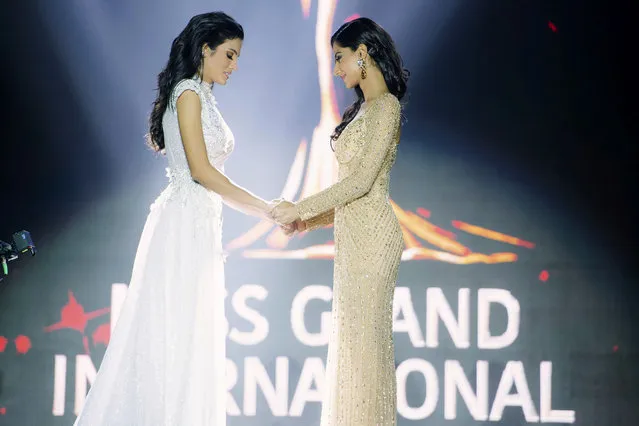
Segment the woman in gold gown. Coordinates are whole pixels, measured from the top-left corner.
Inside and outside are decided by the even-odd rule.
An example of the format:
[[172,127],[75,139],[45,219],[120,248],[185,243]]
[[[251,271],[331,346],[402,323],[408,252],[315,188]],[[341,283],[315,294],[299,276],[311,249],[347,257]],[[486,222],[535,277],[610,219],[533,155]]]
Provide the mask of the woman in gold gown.
[[344,24],[331,38],[335,59],[334,75],[342,78],[346,86],[355,90],[358,100],[344,112],[342,121],[336,128],[331,138],[339,166],[338,183],[295,204],[283,201],[271,212],[275,220],[289,229],[311,230],[334,223],[335,253],[332,316],[332,330],[328,350],[326,378],[327,390],[322,407],[321,426],[391,426],[396,424],[396,389],[392,310],[395,285],[404,244],[400,226],[389,199],[389,174],[395,160],[400,133],[401,101],[406,92],[408,74],[389,34],[369,18],[359,18]]

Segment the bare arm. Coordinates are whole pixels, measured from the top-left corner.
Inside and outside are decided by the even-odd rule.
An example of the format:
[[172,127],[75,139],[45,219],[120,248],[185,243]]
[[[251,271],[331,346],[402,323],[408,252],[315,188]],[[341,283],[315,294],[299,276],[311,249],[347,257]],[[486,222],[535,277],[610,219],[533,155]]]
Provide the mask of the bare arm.
[[300,219],[305,220],[318,216],[363,196],[369,192],[378,175],[389,150],[395,142],[400,122],[401,107],[398,100],[393,96],[388,94],[371,106],[370,117],[365,118],[371,122],[367,134],[368,140],[365,145],[356,171],[340,181],[318,193],[299,201],[296,205]]
[[206,188],[220,195],[228,205],[247,214],[270,219],[269,211],[271,206],[265,201],[247,190],[234,183],[226,176],[214,167],[208,159],[203,133],[201,117],[201,105],[199,96],[192,90],[186,89],[179,97],[176,104],[179,127],[186,156],[192,178]]

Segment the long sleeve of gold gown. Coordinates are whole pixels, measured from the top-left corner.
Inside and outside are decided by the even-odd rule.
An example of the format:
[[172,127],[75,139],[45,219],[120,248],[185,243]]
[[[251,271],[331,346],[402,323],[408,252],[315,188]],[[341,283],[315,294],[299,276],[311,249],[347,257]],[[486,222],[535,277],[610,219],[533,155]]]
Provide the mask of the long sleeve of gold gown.
[[310,218],[305,221],[306,225],[306,231],[311,231],[330,225],[334,224],[335,210],[331,209],[326,212]]
[[367,119],[372,124],[368,131],[369,137],[375,139],[366,142],[360,159],[357,166],[351,170],[350,174],[333,185],[318,193],[308,197],[297,204],[301,219],[307,220],[361,197],[369,192],[379,173],[392,146],[396,144],[398,133],[401,109],[398,100],[391,95],[386,94],[381,96],[370,108]]
[[300,218],[312,226],[334,222],[335,244],[335,255],[332,312],[332,329],[328,349],[324,398],[322,406],[321,426],[394,426],[396,422],[396,386],[392,329],[392,308],[395,284],[404,243],[400,226],[390,203],[389,194],[390,171],[396,158],[401,108],[398,99],[390,94],[384,94],[372,102],[366,110],[346,127],[336,142],[335,151],[339,166],[338,183],[297,203]]

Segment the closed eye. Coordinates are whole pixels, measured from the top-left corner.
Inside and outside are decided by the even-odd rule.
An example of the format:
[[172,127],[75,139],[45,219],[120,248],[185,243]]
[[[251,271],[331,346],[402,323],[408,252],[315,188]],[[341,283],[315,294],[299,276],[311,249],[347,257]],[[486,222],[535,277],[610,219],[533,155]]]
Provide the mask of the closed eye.
[[238,52],[234,49],[230,49],[227,51],[227,55],[228,59],[232,60],[237,56],[239,59],[239,55]]

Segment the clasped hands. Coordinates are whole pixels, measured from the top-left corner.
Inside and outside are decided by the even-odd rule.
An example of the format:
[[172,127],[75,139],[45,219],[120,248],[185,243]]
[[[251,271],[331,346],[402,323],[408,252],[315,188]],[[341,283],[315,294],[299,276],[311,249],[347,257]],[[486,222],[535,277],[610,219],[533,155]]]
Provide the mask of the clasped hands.
[[296,232],[303,232],[306,228],[306,223],[302,221],[296,205],[295,204],[285,200],[275,200],[270,203],[271,207],[269,213],[273,221],[275,221],[282,229],[286,235],[290,235]]

